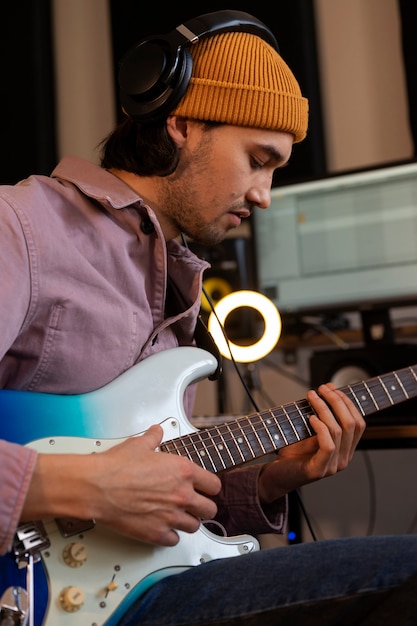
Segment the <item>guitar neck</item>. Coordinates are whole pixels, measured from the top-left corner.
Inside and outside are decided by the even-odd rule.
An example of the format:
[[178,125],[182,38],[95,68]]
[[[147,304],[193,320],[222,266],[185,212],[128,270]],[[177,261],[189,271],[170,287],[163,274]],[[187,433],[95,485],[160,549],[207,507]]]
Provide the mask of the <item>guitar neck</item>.
[[[289,403],[196,432],[165,442],[161,446],[161,450],[187,457],[204,468],[216,473],[261,457],[314,435],[309,423],[313,410],[306,399],[300,401]],[[364,417],[401,403],[417,396],[417,366],[411,366],[399,370],[340,388],[352,401]]]

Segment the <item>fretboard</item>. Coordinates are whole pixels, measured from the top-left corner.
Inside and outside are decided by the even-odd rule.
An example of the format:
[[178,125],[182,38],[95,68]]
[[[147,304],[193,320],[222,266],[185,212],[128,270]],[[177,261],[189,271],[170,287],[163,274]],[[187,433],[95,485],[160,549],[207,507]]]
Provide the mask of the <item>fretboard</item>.
[[[161,450],[187,457],[204,468],[214,472],[219,472],[261,457],[314,435],[308,420],[314,412],[306,399],[285,404],[212,427],[188,434],[184,436],[164,442],[161,446]],[[398,404],[417,396],[417,365],[405,368],[340,388],[355,404],[364,417]]]

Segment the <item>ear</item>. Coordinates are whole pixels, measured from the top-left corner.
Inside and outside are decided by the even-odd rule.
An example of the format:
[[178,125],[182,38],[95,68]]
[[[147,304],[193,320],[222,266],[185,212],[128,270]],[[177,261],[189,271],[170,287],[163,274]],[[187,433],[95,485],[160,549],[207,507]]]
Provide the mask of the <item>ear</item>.
[[167,118],[167,130],[169,135],[179,148],[183,147],[183,146],[187,140],[188,135],[189,125],[188,118],[172,115]]

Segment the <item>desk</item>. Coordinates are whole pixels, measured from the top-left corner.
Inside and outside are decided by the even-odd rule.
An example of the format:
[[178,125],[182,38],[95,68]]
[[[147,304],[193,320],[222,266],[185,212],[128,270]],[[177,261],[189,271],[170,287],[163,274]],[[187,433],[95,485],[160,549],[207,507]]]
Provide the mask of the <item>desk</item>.
[[357,449],[383,449],[406,448],[412,448],[417,447],[417,424],[405,424],[403,425],[384,425],[368,426],[365,431],[359,444]]
[[[283,332],[280,338],[277,349],[289,352],[296,351],[300,349],[310,348],[327,347],[331,346],[336,347],[336,342],[331,340],[328,335],[322,333],[317,329],[312,326],[309,333],[307,330],[303,333],[297,334],[289,332],[285,332],[285,328],[283,325]],[[333,332],[334,337],[342,343],[348,345],[364,345],[364,332],[360,329],[346,329]],[[413,324],[408,324],[400,327],[396,327],[392,329],[394,339],[396,343],[400,343],[406,340],[412,339],[417,340],[417,325]]]

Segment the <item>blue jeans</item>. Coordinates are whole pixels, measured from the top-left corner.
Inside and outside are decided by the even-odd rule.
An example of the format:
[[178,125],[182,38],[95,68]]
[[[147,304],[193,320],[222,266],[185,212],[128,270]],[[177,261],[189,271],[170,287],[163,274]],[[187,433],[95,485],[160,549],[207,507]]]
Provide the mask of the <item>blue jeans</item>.
[[153,586],[128,612],[120,622],[120,626],[196,626],[201,625],[290,626],[382,626],[413,626],[417,624],[417,535],[385,536],[343,538],[267,549],[241,556],[214,560],[165,578]]

